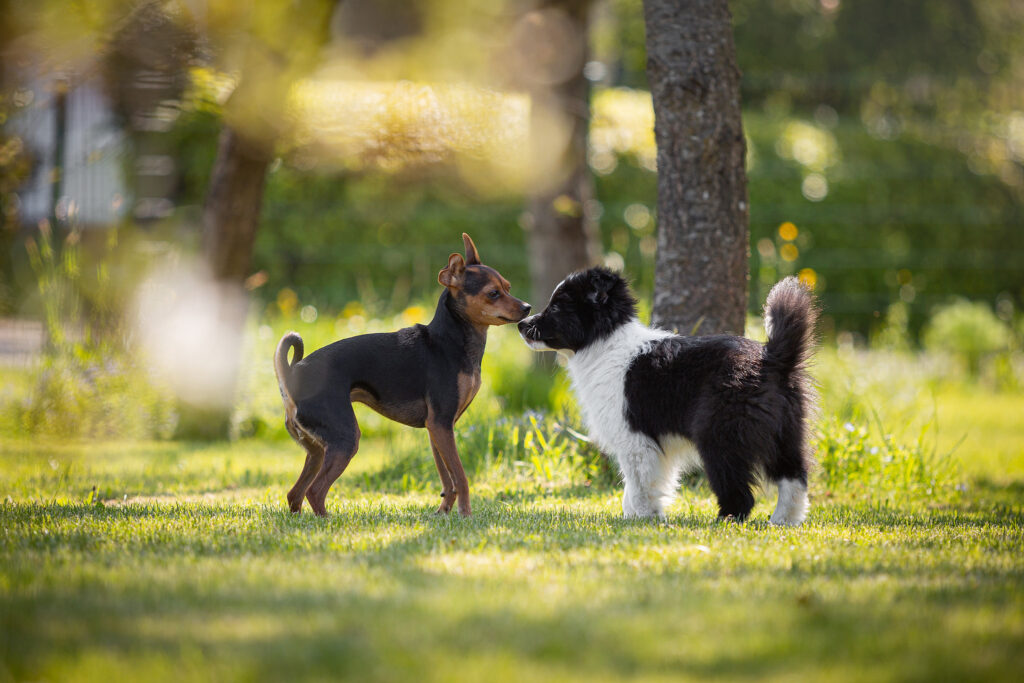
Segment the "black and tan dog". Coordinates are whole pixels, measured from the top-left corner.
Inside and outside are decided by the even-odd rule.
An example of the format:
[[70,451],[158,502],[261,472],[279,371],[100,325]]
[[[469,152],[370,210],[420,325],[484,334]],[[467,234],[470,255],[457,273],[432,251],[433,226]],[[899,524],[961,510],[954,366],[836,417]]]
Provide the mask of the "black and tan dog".
[[[480,371],[488,326],[519,322],[529,313],[531,306],[509,295],[510,284],[495,270],[482,264],[470,236],[463,234],[466,257],[453,253],[437,279],[445,288],[439,299],[433,319],[428,325],[417,325],[391,333],[368,334],[337,341],[303,358],[303,343],[298,333],[288,332],[277,345],[274,362],[286,413],[286,427],[293,438],[308,451],[303,471],[287,496],[292,512],[300,512],[304,496],[317,515],[326,516],[325,499],[330,488],[346,468],[358,449],[360,431],[351,405],[354,400],[401,424],[427,429],[443,489],[440,513],[448,513],[457,500],[460,514],[470,515],[468,484],[456,446],[453,425],[470,404],[481,385]],[[293,347],[296,351],[289,366],[288,353]]]

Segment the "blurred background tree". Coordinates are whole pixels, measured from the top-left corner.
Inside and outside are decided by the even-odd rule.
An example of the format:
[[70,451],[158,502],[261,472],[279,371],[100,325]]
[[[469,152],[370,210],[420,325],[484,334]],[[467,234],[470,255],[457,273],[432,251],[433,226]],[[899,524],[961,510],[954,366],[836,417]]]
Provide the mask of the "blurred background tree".
[[[588,136],[590,121],[590,84],[584,72],[590,58],[588,30],[592,0],[552,0],[523,15],[514,28],[512,41],[514,82],[530,94],[530,129],[538,134],[531,135],[530,164],[532,171],[526,210],[520,220],[527,235],[528,260],[532,284],[531,299],[539,309],[566,274],[596,264],[601,258],[601,247],[596,222],[593,178],[587,163]],[[560,139],[562,144],[552,144],[552,136]]]
[[[360,309],[376,316],[436,296],[435,273],[466,230],[521,293],[531,281],[536,307],[566,271],[596,261],[627,270],[645,301],[654,291],[659,219],[654,124],[642,0],[450,0],[313,2],[300,12],[287,3],[104,0],[88,4],[46,0],[33,4],[4,2],[0,196],[4,226],[0,236],[0,315],[32,318],[44,309],[24,244],[43,220],[52,222],[55,249],[71,233],[79,234],[83,262],[102,258],[129,311],[134,297],[154,287],[142,274],[204,254],[223,280],[246,284],[258,315],[306,316]],[[756,314],[770,285],[788,273],[814,284],[825,305],[825,332],[836,337],[915,345],[932,313],[958,295],[982,304],[1012,330],[1024,297],[1024,14],[1021,3],[962,0],[950,3],[819,0],[736,0],[730,4],[739,71],[749,199],[749,312]],[[160,333],[199,359],[215,353],[172,335],[180,306],[168,299],[156,307],[175,324]],[[117,248],[107,256],[105,230],[118,226]]]

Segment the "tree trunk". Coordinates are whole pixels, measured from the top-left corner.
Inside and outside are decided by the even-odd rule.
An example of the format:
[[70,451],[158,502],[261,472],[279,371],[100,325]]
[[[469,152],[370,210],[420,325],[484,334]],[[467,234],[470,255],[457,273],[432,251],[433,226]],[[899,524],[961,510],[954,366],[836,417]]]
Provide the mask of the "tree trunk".
[[652,323],[685,334],[743,333],[745,319],[749,240],[744,141],[740,107],[740,73],[737,69],[731,19],[726,0],[644,0],[648,76],[654,104],[658,175],[658,248],[656,261]]
[[216,281],[234,283],[241,287],[243,281],[250,274],[252,251],[259,222],[266,172],[270,162],[272,145],[255,145],[248,142],[227,124],[220,135],[217,154],[203,211],[203,239],[202,249],[212,276]]
[[210,290],[215,301],[199,302],[210,307],[211,315],[219,324],[220,335],[208,342],[229,350],[220,357],[231,367],[221,368],[225,380],[215,396],[203,395],[195,401],[184,400],[178,405],[179,419],[175,437],[191,439],[217,439],[229,436],[231,411],[238,382],[245,324],[249,300],[243,284],[251,272],[251,259],[260,216],[267,169],[271,159],[272,145],[248,143],[242,134],[226,123],[221,133],[203,212],[202,251],[208,273],[216,286]]
[[[590,86],[582,72],[588,56],[587,35],[590,0],[557,0],[548,4],[538,15],[536,39],[541,45],[538,52],[565,60],[562,64],[540,62],[534,65],[534,77],[541,76],[531,86],[531,150],[533,167],[547,169],[547,177],[540,178],[528,201],[528,252],[532,285],[531,302],[538,311],[546,304],[555,286],[570,272],[591,266],[599,260],[601,251],[598,231],[591,207],[594,191],[587,161]],[[567,127],[566,145],[554,145],[542,134],[553,126]],[[566,32],[570,32],[572,47],[544,45],[559,40]]]

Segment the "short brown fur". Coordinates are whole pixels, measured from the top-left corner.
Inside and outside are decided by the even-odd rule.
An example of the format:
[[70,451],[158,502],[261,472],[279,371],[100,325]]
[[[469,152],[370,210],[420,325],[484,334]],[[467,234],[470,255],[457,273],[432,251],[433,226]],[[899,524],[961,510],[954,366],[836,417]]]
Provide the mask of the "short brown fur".
[[[392,334],[358,337],[333,344],[303,359],[301,338],[293,332],[282,338],[275,355],[275,366],[284,402],[287,432],[308,452],[303,469],[288,495],[290,510],[300,512],[304,497],[317,515],[326,516],[325,498],[332,484],[342,474],[358,448],[360,433],[350,402],[360,402],[388,418],[413,427],[426,427],[442,487],[440,513],[448,513],[457,502],[460,514],[470,515],[468,483],[455,443],[454,425],[471,403],[481,386],[480,365],[488,327],[522,320],[531,306],[511,296],[509,283],[497,271],[480,263],[478,252],[469,235],[463,234],[466,255],[452,254],[437,281],[447,289],[438,303],[438,310],[429,326],[415,326]],[[369,365],[373,379],[354,381],[342,400],[335,378],[366,372]],[[423,383],[424,393],[411,395],[401,389]],[[379,366],[373,361],[376,354],[392,354]],[[414,361],[411,366],[396,354],[410,354]],[[290,366],[286,357],[293,346],[296,354]]]

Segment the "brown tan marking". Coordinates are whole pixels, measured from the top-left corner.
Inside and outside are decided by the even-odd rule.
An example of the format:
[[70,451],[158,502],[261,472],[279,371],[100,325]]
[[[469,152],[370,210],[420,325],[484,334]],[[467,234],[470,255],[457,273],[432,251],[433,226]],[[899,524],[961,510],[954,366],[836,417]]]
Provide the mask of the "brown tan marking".
[[464,373],[458,373],[457,381],[459,401],[458,408],[455,419],[457,421],[462,414],[469,406],[480,389],[482,382],[480,374],[476,372],[472,374]]
[[[303,359],[302,337],[294,333],[287,333],[278,345],[275,364],[286,414],[286,427],[290,435],[307,450],[307,458],[301,474],[288,495],[290,509],[298,513],[304,496],[317,515],[326,516],[325,498],[332,484],[344,471],[358,449],[361,434],[350,402],[362,403],[388,418],[413,427],[426,427],[430,436],[432,452],[442,485],[442,500],[438,513],[449,513],[457,501],[460,514],[469,515],[471,511],[467,479],[456,446],[454,424],[473,401],[481,386],[479,367],[488,327],[516,322],[527,316],[530,306],[510,296],[510,285],[496,270],[481,264],[477,250],[470,237],[464,233],[465,256],[452,254],[438,276],[438,282],[449,290],[453,307],[440,318],[443,330],[446,320],[461,320],[460,325],[475,328],[476,334],[470,334],[465,344],[463,367],[475,367],[475,371],[456,373],[456,405],[452,407],[450,390],[442,392],[444,405],[438,411],[430,404],[429,393],[424,398],[397,403],[380,401],[375,386],[353,386],[349,392],[349,404],[340,404],[323,441],[299,423],[297,405],[284,381],[292,365]],[[303,386],[304,415],[311,396],[324,388],[311,385],[308,377]],[[294,358],[288,363],[287,348],[295,348]]]

